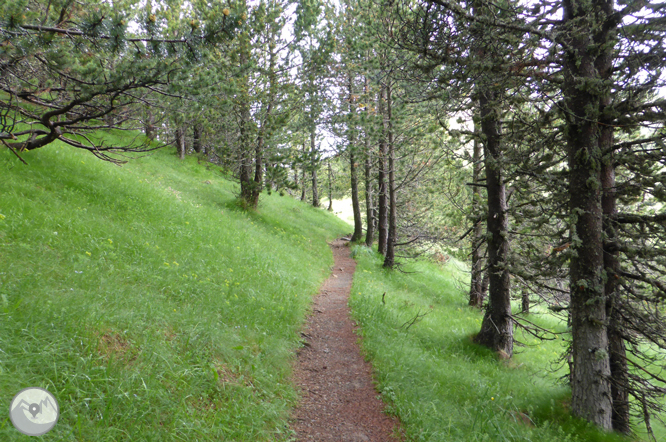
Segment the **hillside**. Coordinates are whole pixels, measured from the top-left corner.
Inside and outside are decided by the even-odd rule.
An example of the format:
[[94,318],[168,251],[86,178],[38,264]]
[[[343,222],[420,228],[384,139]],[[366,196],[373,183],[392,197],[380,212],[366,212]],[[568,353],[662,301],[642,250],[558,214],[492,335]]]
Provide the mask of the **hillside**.
[[[298,332],[312,295],[327,276],[333,259],[325,241],[348,231],[348,226],[333,216],[287,197],[263,195],[258,212],[246,213],[235,206],[236,186],[222,176],[219,169],[190,157],[182,163],[167,149],[118,167],[69,148],[55,145],[22,155],[29,165],[20,164],[6,148],[0,152],[0,402],[7,404],[20,389],[33,385],[47,388],[58,397],[62,414],[48,440],[266,440],[287,437],[286,418],[296,396],[288,378],[293,354],[300,341]],[[0,421],[0,440],[25,440],[6,418]]]
[[[250,441],[294,439],[287,419],[298,399],[290,377],[295,351],[303,343],[299,332],[312,298],[334,262],[326,242],[351,229],[336,217],[287,196],[263,194],[259,210],[247,212],[236,206],[237,185],[223,175],[219,168],[190,156],[181,162],[167,148],[119,167],[100,161],[87,154],[57,145],[23,154],[29,165],[20,164],[7,150],[0,150],[0,401],[7,403],[22,387],[39,386],[49,389],[60,401],[61,418],[47,440],[161,440],[225,440]],[[400,418],[407,440],[448,441],[620,441],[625,439],[603,433],[568,415],[569,389],[556,381],[566,372],[563,364],[553,364],[565,341],[540,342],[521,332],[517,335],[523,346],[510,362],[498,361],[492,352],[471,343],[470,336],[478,330],[483,313],[466,305],[466,268],[459,263],[410,262],[400,271],[386,272],[378,255],[359,245],[350,250],[358,262],[350,306],[362,329],[364,351],[375,367],[377,384],[391,412]],[[544,327],[565,333],[566,327],[537,307],[529,319]],[[0,422],[1,440],[25,440],[6,418]],[[664,427],[655,425],[657,437],[664,436]]]
[[[453,259],[444,265],[430,262],[410,262],[402,267],[403,272],[387,272],[381,268],[381,259],[363,248],[357,248],[353,250],[358,262],[350,304],[356,320],[362,325],[365,350],[375,367],[378,387],[390,404],[390,410],[400,416],[408,440],[440,442],[522,441],[543,442],[620,442],[629,440],[616,435],[603,432],[569,415],[571,391],[560,378],[568,373],[566,363],[558,360],[566,344],[561,334],[554,340],[540,341],[517,328],[516,339],[521,343],[511,360],[499,360],[495,352],[471,342],[483,318],[483,311],[467,306],[467,291],[465,285],[469,277],[466,267]],[[560,333],[566,333],[566,325],[552,317],[546,309],[533,308],[527,320]],[[519,312],[521,307],[515,304],[512,311]]]

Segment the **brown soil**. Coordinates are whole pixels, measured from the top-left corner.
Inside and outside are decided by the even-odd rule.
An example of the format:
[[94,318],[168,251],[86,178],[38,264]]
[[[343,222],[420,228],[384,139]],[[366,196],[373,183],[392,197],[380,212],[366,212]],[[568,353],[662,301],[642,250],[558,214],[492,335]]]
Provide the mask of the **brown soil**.
[[347,303],[356,265],[345,242],[337,239],[331,245],[335,261],[331,277],[322,285],[319,295],[314,299],[313,312],[303,332],[305,346],[299,353],[294,378],[302,394],[301,405],[294,411],[292,427],[296,433],[298,441],[337,442],[386,442],[399,440],[394,436],[399,430],[398,421],[383,413],[384,405],[380,400],[373,384],[371,366],[361,356],[354,324],[351,320]]

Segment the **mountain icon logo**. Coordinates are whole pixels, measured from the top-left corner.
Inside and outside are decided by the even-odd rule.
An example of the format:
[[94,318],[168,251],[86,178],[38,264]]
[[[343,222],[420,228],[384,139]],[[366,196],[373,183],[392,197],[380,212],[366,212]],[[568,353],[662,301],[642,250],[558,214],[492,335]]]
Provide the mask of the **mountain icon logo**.
[[22,390],[15,395],[10,405],[10,418],[12,423],[17,430],[25,435],[34,436],[40,436],[50,431],[55,425],[59,417],[59,406],[54,396],[48,391],[42,388],[36,387],[31,387]]

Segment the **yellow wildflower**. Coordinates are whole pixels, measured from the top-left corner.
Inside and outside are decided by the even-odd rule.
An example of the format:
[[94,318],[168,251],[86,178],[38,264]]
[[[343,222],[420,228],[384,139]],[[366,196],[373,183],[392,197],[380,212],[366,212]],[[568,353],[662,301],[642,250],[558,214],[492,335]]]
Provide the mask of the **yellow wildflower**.
[[222,11],[225,16],[227,16],[231,13],[230,12],[228,8],[224,8],[223,11]]

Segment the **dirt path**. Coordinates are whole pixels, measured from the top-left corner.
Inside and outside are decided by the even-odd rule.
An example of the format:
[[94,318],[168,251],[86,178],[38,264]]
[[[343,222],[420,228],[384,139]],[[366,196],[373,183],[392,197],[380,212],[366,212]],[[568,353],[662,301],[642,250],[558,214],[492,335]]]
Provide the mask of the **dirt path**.
[[302,404],[294,411],[292,428],[296,432],[298,441],[337,442],[383,442],[396,441],[393,428],[398,428],[397,421],[382,413],[384,406],[372,384],[370,364],[362,358],[347,304],[356,264],[350,256],[350,250],[341,239],[331,244],[335,262],[331,277],[323,284],[319,294],[314,301],[312,314],[303,333],[307,344],[300,352],[294,374],[295,381],[302,393]]

